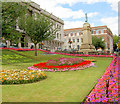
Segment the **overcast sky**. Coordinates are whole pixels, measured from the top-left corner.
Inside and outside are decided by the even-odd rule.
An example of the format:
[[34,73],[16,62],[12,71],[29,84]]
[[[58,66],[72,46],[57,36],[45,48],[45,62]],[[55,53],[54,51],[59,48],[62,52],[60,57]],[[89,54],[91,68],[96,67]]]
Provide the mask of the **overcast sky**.
[[106,25],[112,30],[113,34],[118,34],[118,1],[120,0],[31,0],[33,1],[40,5],[40,7],[51,13],[56,16],[64,20],[64,29],[75,28],[82,27],[84,22],[85,22],[85,13],[89,14],[88,15],[88,21],[91,25],[92,26],[99,26]]

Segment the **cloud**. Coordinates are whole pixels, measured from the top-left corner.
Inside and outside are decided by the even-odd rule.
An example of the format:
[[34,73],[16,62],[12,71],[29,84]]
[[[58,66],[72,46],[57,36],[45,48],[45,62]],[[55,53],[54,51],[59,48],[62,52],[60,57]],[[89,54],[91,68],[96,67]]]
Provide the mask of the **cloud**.
[[[79,9],[81,10],[73,11],[73,10],[69,8],[65,8],[57,4],[61,4],[59,3],[63,4],[70,3],[75,3],[79,1],[80,0],[74,0],[76,1],[72,0],[46,0],[42,1],[44,0],[39,0],[39,2],[36,0],[32,0],[35,2],[40,4],[40,7],[44,9],[45,7],[47,11],[58,17],[63,19],[70,18],[75,19],[79,19],[83,17],[85,17],[85,12],[84,14],[83,10]],[[97,15],[99,13],[95,12],[93,13],[88,13],[88,17],[92,17]]]
[[93,12],[95,13],[88,13],[88,17],[93,17],[99,14],[98,12]]
[[110,17],[106,18],[102,18],[101,21],[102,23],[108,26],[108,28],[110,28],[113,33],[113,35],[116,34],[118,34],[118,17]]
[[[77,19],[83,18],[81,17],[85,17],[85,15],[84,11],[80,9],[81,10],[73,11],[73,10],[69,8],[65,8],[60,5],[63,4],[68,4],[70,6],[74,5],[81,2],[83,3],[90,4],[101,2],[105,2],[109,4],[110,4],[111,8],[115,11],[118,11],[118,1],[120,0],[31,0],[33,1],[40,5],[41,8],[45,9],[49,12],[58,17],[64,20],[66,20],[68,21],[64,21],[65,25],[63,26],[66,28],[73,28],[82,27],[83,22]],[[112,30],[113,34],[117,34],[118,32],[118,22],[117,17],[109,17],[107,18],[102,18],[101,21],[103,25],[106,25]],[[98,15],[100,13],[96,12],[92,13],[93,12],[89,13],[88,12],[88,17],[94,17]],[[69,21],[66,19],[70,19],[73,21]],[[92,25],[94,25],[93,23]],[[75,20],[77,21],[74,21]]]
[[[54,15],[55,15],[63,19],[70,18],[75,19],[79,19],[83,17],[85,17],[85,12],[84,14],[83,10],[73,11],[72,9],[68,8],[64,8],[60,6],[56,7],[55,7],[54,11]],[[96,15],[99,13],[94,12],[96,13],[89,13],[88,16],[91,17]]]
[[[65,25],[64,24],[64,29],[75,28],[79,28],[83,27],[84,22],[82,21],[64,21]],[[94,27],[94,23],[91,23],[91,26]]]
[[75,28],[77,28],[82,27],[82,26],[84,22],[82,21],[64,21],[65,25],[64,24],[64,29]]
[[50,7],[54,7],[60,4],[68,4],[70,6],[74,5],[74,4],[82,2],[83,3],[91,4],[101,2],[107,2],[107,3],[111,5],[109,6],[111,6],[113,10],[118,11],[118,4],[119,0],[31,0],[41,5],[41,7],[45,9],[50,10]]
[[60,6],[56,6],[58,7],[53,8],[53,10],[52,10],[54,15],[56,15],[58,17],[63,18],[61,19],[70,18],[77,19],[85,16],[84,12],[82,10],[74,11],[72,9],[68,8],[64,8]]
[[106,0],[107,3],[111,4],[110,7],[111,5],[112,9],[118,12],[118,4],[119,0]]
[[112,4],[109,6],[111,6],[113,10],[118,11],[118,4],[119,0],[57,0],[57,3],[60,4],[69,4],[71,6],[77,3],[81,3],[79,2],[90,4],[101,2],[107,2],[108,4]]

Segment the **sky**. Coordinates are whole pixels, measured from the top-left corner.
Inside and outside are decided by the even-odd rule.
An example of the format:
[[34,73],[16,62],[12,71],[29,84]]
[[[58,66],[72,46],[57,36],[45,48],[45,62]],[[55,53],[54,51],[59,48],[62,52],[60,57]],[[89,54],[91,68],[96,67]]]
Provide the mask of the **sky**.
[[40,5],[41,8],[46,10],[47,11],[60,18],[64,21],[64,29],[75,28],[77,28],[82,27],[85,21],[85,13],[87,13],[88,17],[88,23],[90,23],[92,27],[95,26],[100,26],[107,25],[109,29],[110,28],[113,33],[113,35],[117,34],[118,36],[118,1],[120,0],[31,0],[34,2]]

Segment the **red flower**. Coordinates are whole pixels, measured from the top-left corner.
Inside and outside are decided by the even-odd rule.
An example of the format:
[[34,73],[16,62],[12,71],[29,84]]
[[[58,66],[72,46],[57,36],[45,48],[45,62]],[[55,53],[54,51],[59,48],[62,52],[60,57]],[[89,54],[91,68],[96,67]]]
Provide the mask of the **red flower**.
[[66,65],[58,66],[54,66],[50,65],[52,66],[48,66],[47,67],[46,62],[42,63],[32,65],[35,67],[42,68],[48,68],[46,69],[53,68],[67,68],[81,66],[86,65],[91,63],[91,61],[86,61],[73,65]]

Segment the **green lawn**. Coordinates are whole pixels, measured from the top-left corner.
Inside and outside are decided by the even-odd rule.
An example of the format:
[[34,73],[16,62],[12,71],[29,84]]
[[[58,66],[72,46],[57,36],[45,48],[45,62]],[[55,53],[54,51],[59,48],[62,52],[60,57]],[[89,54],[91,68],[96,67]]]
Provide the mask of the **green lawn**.
[[[92,89],[96,83],[93,83],[102,76],[108,66],[112,60],[112,58],[98,58],[90,57],[89,59],[95,59],[98,61],[96,62],[95,63],[96,67],[91,67],[84,70],[75,71],[63,72],[45,72],[46,75],[47,73],[47,79],[34,83],[29,84],[15,85],[2,85],[2,96],[3,102],[82,102]],[[8,64],[9,63],[4,64],[5,62],[3,61],[3,66],[2,64],[3,69],[21,69],[29,67],[27,66],[31,66],[35,63],[39,63],[41,61],[47,61],[48,59],[52,59],[56,57],[71,57],[73,56],[54,55],[42,55],[42,53],[41,52],[37,52],[39,53],[35,60],[33,51],[29,52],[18,52],[16,53],[17,55],[20,54],[24,55],[24,58],[27,58],[25,63],[21,58],[21,62]],[[89,58],[87,57],[83,57],[84,59],[88,59]],[[30,55],[31,55],[30,58],[26,57]],[[11,53],[11,52],[6,53],[8,54]],[[4,56],[4,51],[3,54]]]

